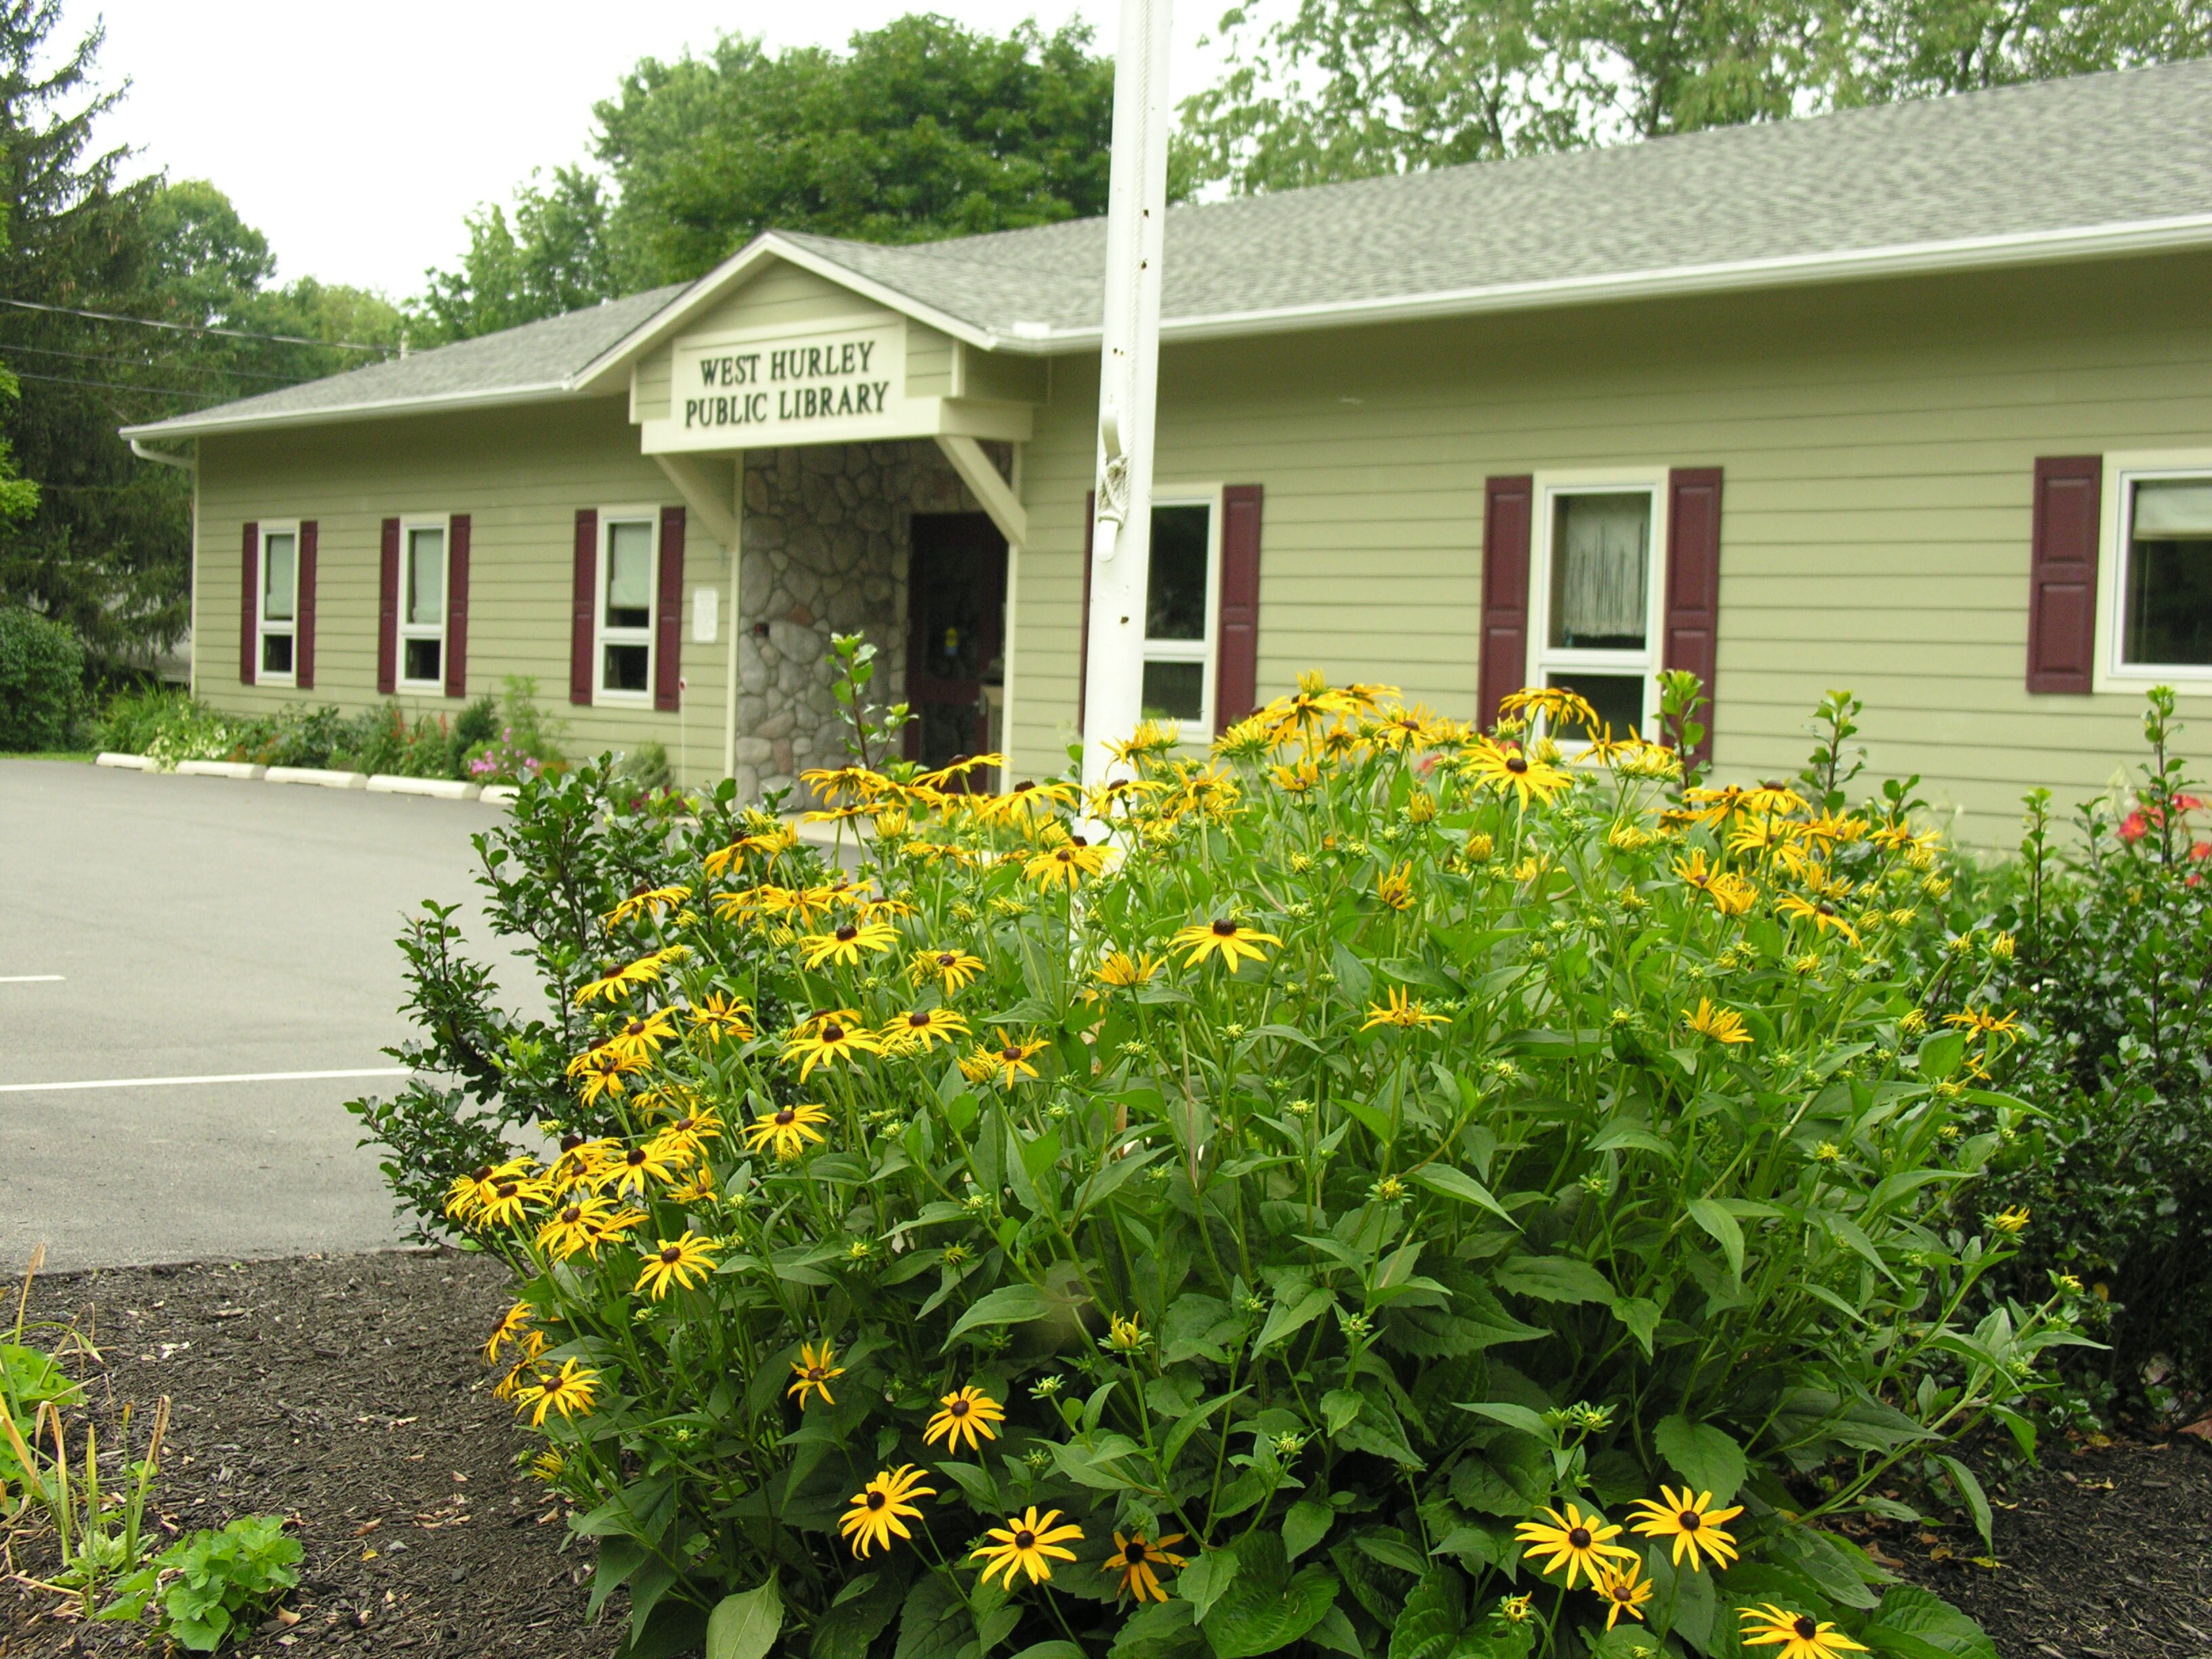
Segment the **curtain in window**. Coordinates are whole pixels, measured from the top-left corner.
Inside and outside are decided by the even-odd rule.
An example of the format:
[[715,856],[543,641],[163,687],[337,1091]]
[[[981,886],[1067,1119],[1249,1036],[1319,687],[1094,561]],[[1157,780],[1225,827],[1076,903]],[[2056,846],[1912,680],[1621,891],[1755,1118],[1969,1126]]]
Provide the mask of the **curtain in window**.
[[2212,538],[2212,482],[2178,481],[2145,481],[2136,485],[2133,533],[2139,539],[2191,539]]
[[1559,613],[1553,624],[1566,641],[1627,636],[1641,641],[1646,630],[1646,573],[1650,510],[1649,496],[1634,495],[1570,497],[1561,518],[1563,545],[1553,551],[1562,563],[1558,589]]

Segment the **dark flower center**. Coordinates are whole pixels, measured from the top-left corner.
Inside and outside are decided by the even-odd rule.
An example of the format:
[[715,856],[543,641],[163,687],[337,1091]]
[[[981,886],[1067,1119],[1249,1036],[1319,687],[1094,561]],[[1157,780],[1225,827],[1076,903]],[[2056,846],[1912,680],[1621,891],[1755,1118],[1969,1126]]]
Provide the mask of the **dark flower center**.
[[947,968],[953,966],[957,959],[955,954],[947,952],[939,954],[936,959],[939,966]]
[[482,1182],[489,1179],[492,1173],[493,1166],[487,1164],[478,1167],[472,1174],[471,1180],[477,1182]]
[[664,1247],[659,1253],[659,1260],[665,1264],[675,1264],[682,1260],[683,1253],[680,1248],[672,1245]]
[[583,1212],[580,1206],[570,1206],[562,1211],[561,1219],[564,1224],[573,1225],[580,1221]]
[[1062,863],[1069,863],[1073,861],[1074,855],[1072,848],[1061,848],[1055,854],[1055,857]]
[[1013,1541],[1017,1550],[1026,1551],[1035,1547],[1036,1541],[1035,1534],[1026,1529],[1023,1529],[1016,1532]]
[[1702,1523],[1702,1518],[1696,1510],[1685,1510],[1680,1512],[1678,1518],[1681,1529],[1686,1532],[1693,1532],[1698,1529]]
[[887,1501],[885,1495],[878,1491],[870,1491],[866,1496],[866,1505],[869,1510],[875,1510],[882,1509]]
[[647,1154],[643,1148],[633,1148],[626,1155],[625,1161],[629,1167],[635,1169],[643,1166],[647,1160]]
[[1212,924],[1212,931],[1215,936],[1226,938],[1234,936],[1237,931],[1237,923],[1224,919],[1217,919]]
[[1516,754],[1508,757],[1505,763],[1506,769],[1516,775],[1525,774],[1528,769],[1528,763],[1525,757]]
[[1034,781],[1025,780],[1017,783],[1011,793],[1016,794],[1019,794],[1033,789],[1036,787]]
[[679,1133],[689,1133],[695,1127],[696,1121],[693,1117],[686,1116],[676,1120],[672,1127]]
[[787,1107],[781,1109],[774,1115],[774,1122],[780,1127],[787,1127],[794,1121],[796,1117],[795,1109]]
[[516,1182],[501,1182],[495,1189],[497,1195],[502,1199],[513,1198],[520,1189]]
[[561,1151],[564,1153],[570,1152],[585,1144],[586,1137],[580,1134],[572,1133],[562,1137],[560,1144]]
[[823,1026],[820,1035],[822,1042],[832,1044],[843,1042],[847,1034],[842,1027],[834,1023]]
[[916,1012],[909,1014],[908,1019],[910,1029],[925,1029],[932,1024],[932,1016],[925,1012]]
[[1833,905],[1823,901],[1815,907],[1819,915],[1825,917],[1832,917],[1838,914]]
[[806,1381],[819,1382],[825,1379],[826,1374],[825,1369],[819,1364],[809,1368],[806,1373]]
[[1809,1616],[1800,1614],[1794,1622],[1791,1627],[1800,1640],[1810,1642],[1818,1635],[1819,1628],[1816,1621]]
[[1008,1045],[1002,1052],[1004,1057],[1010,1061],[1020,1061],[1024,1057],[1023,1049],[1018,1045]]
[[1593,1542],[1591,1532],[1586,1528],[1576,1527],[1568,1533],[1567,1540],[1572,1548],[1577,1551],[1588,1550]]
[[1087,839],[1079,834],[1071,836],[1071,843],[1075,847],[1081,848],[1088,845]]
[[849,942],[857,937],[858,929],[854,925],[849,923],[840,926],[836,931],[835,937],[841,942]]
[[625,1026],[624,1036],[635,1036],[641,1033],[645,1029],[645,1022],[634,1019]]
[[969,1402],[965,1400],[954,1400],[947,1408],[951,1415],[957,1419],[965,1417],[970,1409]]
[[1146,1558],[1146,1547],[1142,1540],[1133,1540],[1126,1547],[1124,1553],[1126,1562],[1132,1565],[1142,1563]]

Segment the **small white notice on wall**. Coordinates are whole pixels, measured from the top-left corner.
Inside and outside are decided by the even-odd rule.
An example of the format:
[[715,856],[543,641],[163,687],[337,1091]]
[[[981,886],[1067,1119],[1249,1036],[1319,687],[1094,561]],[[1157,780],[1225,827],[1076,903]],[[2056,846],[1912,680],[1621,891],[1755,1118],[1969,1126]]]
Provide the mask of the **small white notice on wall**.
[[696,643],[708,644],[715,641],[718,633],[719,588],[702,586],[695,588],[691,633],[692,641]]

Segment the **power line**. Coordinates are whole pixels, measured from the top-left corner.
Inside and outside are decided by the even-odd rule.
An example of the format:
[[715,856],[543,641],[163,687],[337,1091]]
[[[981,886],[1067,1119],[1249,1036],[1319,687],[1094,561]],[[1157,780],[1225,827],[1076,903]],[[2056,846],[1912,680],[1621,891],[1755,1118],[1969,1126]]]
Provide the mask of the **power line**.
[[139,386],[123,383],[93,380],[38,374],[27,371],[15,371],[17,379],[83,387],[224,401],[230,400],[231,394],[178,388]]
[[201,335],[290,343],[391,355],[391,347],[230,329],[216,326],[170,322],[0,297],[0,306]]
[[26,353],[71,359],[78,361],[140,368],[168,368],[194,372],[277,381],[282,387],[307,383],[301,378],[210,365],[179,363],[156,364],[139,358],[108,355],[82,353],[0,341],[0,360],[11,354]]

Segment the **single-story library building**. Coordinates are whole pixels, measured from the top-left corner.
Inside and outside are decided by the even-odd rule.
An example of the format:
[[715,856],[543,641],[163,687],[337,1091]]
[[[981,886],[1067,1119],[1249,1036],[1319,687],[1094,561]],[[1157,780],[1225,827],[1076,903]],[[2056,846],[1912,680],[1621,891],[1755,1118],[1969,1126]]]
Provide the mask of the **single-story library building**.
[[[2100,792],[2137,750],[2142,690],[2175,684],[2200,757],[2212,738],[2212,61],[1173,209],[1169,217],[1145,702],[1207,734],[1315,668],[1472,718],[1522,684],[1571,684],[1619,725],[1648,723],[1662,667],[1706,676],[1721,777],[1787,775],[1805,758],[1807,716],[1827,688],[1856,690],[1875,774],[1915,774],[1975,842],[2009,842],[2023,790],[2044,783],[2066,805]],[[931,762],[1002,746],[1016,775],[1057,772],[1079,726],[1105,227],[1089,220],[911,246],[767,233],[698,281],[125,431],[141,453],[194,472],[194,685],[223,709],[395,698],[412,718],[530,676],[566,721],[572,754],[658,739],[692,781],[733,774],[748,794],[841,754],[826,655],[830,632],[866,629],[918,716],[912,752]]]

